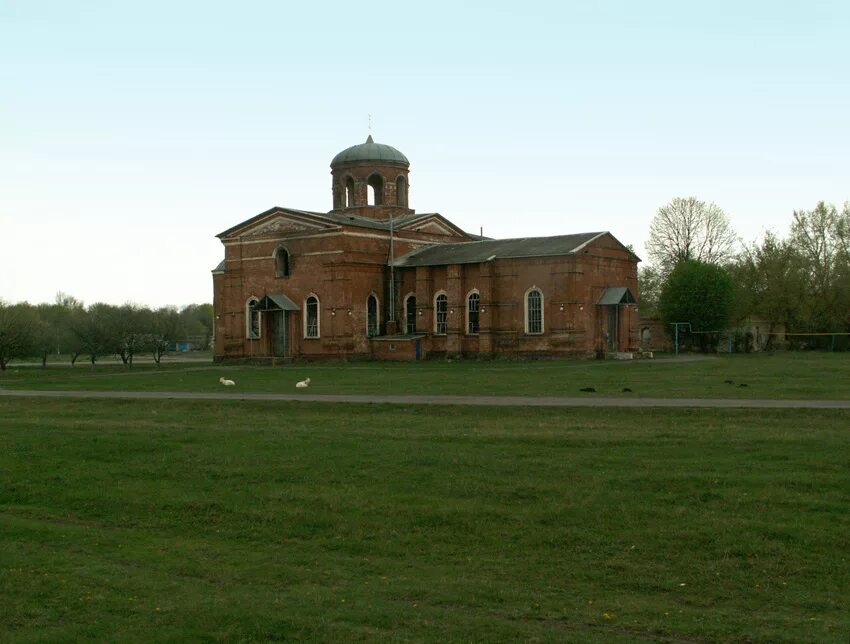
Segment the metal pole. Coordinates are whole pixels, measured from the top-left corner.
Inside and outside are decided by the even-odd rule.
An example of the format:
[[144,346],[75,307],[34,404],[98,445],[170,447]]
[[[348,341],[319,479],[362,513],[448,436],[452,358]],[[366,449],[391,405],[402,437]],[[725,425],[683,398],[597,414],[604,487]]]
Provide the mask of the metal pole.
[[675,333],[675,355],[678,355],[679,351],[679,344],[678,340],[679,330],[678,332],[679,327],[678,323],[674,323]]
[[389,321],[395,322],[395,294],[394,271],[394,222],[392,212],[390,215],[390,298]]

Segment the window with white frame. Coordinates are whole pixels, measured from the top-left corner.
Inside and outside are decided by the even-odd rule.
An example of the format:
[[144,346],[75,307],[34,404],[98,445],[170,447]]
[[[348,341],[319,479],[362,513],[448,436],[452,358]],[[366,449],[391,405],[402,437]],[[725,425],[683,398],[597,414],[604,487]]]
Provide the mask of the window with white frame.
[[435,301],[435,325],[434,330],[437,335],[445,335],[447,332],[447,314],[448,310],[447,303],[447,296],[444,292],[436,296]]
[[526,333],[531,334],[539,334],[543,333],[543,296],[541,291],[536,288],[531,288],[526,295]]
[[367,337],[374,337],[378,335],[379,327],[379,322],[378,311],[379,309],[377,296],[374,294],[370,294],[367,300]]
[[259,303],[259,299],[252,297],[246,302],[246,337],[249,339],[260,339],[261,329],[260,319],[261,313],[256,308]]
[[318,297],[314,295],[310,295],[305,300],[305,315],[304,322],[305,326],[304,333],[305,338],[319,338],[319,301]]
[[480,294],[476,291],[472,291],[467,298],[467,334],[476,335],[479,333],[479,321],[480,299]]

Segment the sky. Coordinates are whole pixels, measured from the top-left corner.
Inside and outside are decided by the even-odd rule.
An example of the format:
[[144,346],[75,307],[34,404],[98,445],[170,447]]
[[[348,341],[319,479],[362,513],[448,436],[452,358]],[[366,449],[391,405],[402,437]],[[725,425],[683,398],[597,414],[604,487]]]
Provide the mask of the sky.
[[840,205],[850,198],[850,5],[845,1],[526,1],[286,2],[0,0],[0,300],[51,303],[59,290],[86,302],[135,303],[158,307],[212,301],[211,271],[224,256],[218,233],[275,205],[324,212],[331,208],[330,159],[339,151],[364,141],[371,130],[375,141],[395,146],[411,160],[410,205],[418,212],[439,212],[465,230],[497,238],[552,235],[607,230],[642,255],[652,216],[672,198],[694,196],[720,205],[744,243],[756,241],[769,229],[785,236],[794,210],[813,208],[820,199]]

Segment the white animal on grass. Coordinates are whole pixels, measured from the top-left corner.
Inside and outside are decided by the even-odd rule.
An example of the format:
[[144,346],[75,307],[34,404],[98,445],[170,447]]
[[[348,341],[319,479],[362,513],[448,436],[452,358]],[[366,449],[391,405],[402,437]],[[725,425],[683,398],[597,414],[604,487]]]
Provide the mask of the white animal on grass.
[[219,380],[220,383],[225,386],[233,386],[235,385],[235,381],[221,377]]
[[296,388],[306,388],[308,387],[310,382],[310,378],[309,377],[304,380],[297,383],[296,384]]

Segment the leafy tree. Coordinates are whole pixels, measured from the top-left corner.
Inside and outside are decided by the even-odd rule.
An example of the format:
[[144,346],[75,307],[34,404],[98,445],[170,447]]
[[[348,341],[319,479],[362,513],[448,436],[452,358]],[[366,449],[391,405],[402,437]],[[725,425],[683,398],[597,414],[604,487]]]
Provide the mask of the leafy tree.
[[655,317],[657,313],[658,302],[663,284],[663,280],[659,271],[651,265],[640,267],[638,273],[639,295],[641,316],[647,318]]
[[690,260],[716,264],[721,264],[730,259],[736,241],[736,237],[726,214],[716,204],[703,202],[694,197],[675,198],[667,204],[659,208],[650,226],[650,234],[646,246],[649,259],[658,269],[662,276],[668,276],[679,262]]
[[0,370],[5,370],[10,360],[16,358],[25,358],[31,356],[34,349],[35,329],[38,319],[32,307],[26,304],[7,305],[0,299]]
[[134,356],[145,348],[149,335],[151,320],[148,309],[128,303],[123,306],[113,308],[111,312],[111,319],[113,327],[113,336],[116,342],[115,352],[121,359],[124,365],[131,369]]
[[72,367],[83,350],[83,346],[78,337],[73,331],[76,321],[85,314],[83,302],[60,291],[55,295],[55,307],[50,314],[55,317],[50,321],[56,335],[58,353],[65,353],[70,356]]
[[42,367],[46,367],[48,356],[55,351],[57,351],[58,342],[55,336],[56,329],[52,324],[53,319],[52,310],[56,305],[44,304],[40,304],[35,307],[37,315],[37,322],[34,329],[34,355],[36,355],[41,359]]
[[164,307],[153,311],[151,331],[148,337],[148,345],[153,354],[155,362],[159,365],[163,356],[167,353],[176,341],[182,337],[184,333],[179,313],[172,307]]
[[695,260],[687,260],[679,263],[669,276],[662,289],[659,300],[659,313],[666,326],[675,322],[689,322],[691,331],[699,333],[699,343],[702,351],[706,351],[715,346],[718,339],[718,333],[724,330],[728,321],[734,286],[729,273],[722,267]]
[[83,353],[89,356],[90,362],[93,369],[98,358],[103,356],[112,354],[119,341],[117,340],[113,315],[111,306],[103,303],[96,303],[72,316],[71,325],[72,331],[79,342]]
[[731,270],[736,286],[736,318],[741,319],[752,314],[767,323],[768,338],[766,348],[771,348],[774,341],[774,333],[780,328],[790,331],[801,329],[801,307],[807,296],[801,269],[804,260],[791,244],[778,238],[774,233],[768,232],[760,244],[753,244],[745,249],[736,265]]
[[204,338],[200,342],[203,349],[208,348],[212,337],[213,321],[213,308],[212,304],[204,303],[206,304],[191,304],[184,307],[180,310],[180,316],[186,337],[182,339]]
[[805,284],[806,296],[801,302],[800,316],[809,330],[817,332],[842,331],[847,327],[850,310],[850,205],[846,204],[840,215],[835,206],[822,201],[811,211],[800,210],[794,212],[788,241],[801,258],[800,275]]

